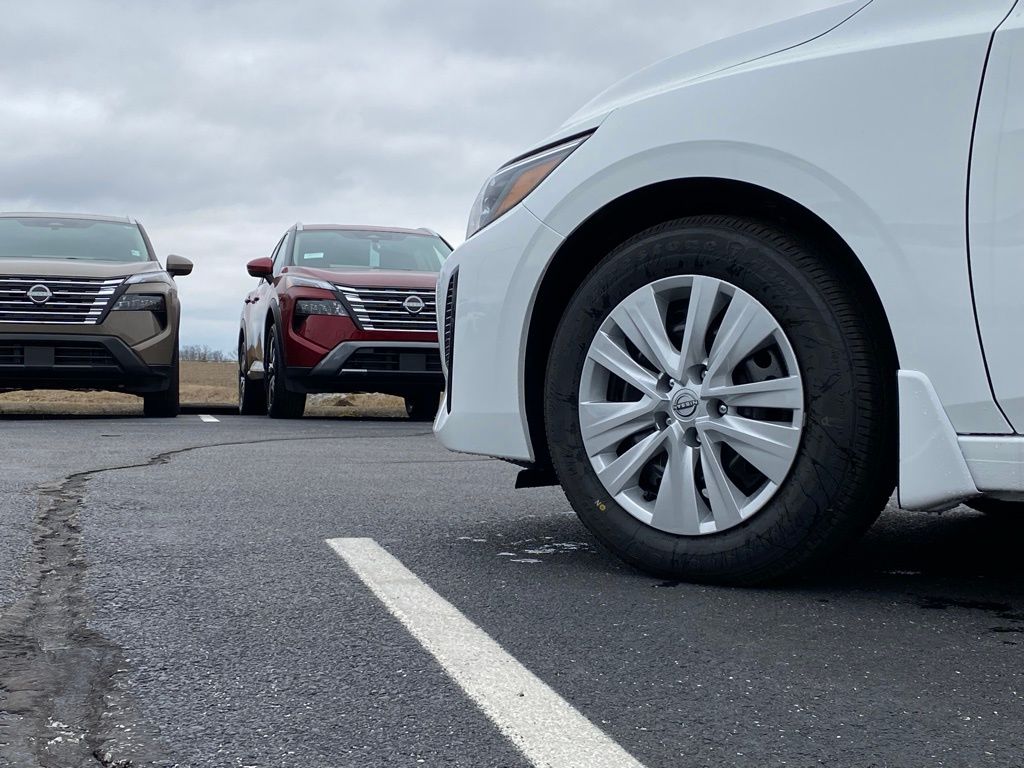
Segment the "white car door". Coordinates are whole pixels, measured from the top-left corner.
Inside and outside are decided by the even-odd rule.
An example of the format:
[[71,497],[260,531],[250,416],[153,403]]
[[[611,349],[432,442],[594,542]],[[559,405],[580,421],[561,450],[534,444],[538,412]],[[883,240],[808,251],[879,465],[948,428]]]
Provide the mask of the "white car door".
[[969,198],[969,234],[971,270],[978,326],[995,398],[1017,433],[1024,433],[1024,230],[1024,3],[1019,2],[994,35],[979,105],[970,173]]

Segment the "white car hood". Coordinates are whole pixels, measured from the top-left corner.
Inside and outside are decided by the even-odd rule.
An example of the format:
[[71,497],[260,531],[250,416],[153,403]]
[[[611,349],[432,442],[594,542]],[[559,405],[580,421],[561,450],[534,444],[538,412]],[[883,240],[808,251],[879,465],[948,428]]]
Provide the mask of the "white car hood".
[[620,81],[597,96],[570,118],[550,140],[554,140],[594,128],[613,110],[650,96],[670,90],[697,79],[804,44],[835,29],[868,5],[873,0],[849,0],[835,6],[806,14],[720,40],[662,60]]

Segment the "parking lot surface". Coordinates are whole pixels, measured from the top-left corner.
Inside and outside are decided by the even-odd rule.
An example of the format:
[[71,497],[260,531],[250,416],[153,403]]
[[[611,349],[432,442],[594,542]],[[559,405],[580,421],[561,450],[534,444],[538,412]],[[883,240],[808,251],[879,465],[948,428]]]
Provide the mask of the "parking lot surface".
[[[961,507],[938,516],[889,511],[827,579],[768,589],[740,590],[664,582],[633,571],[602,553],[556,488],[513,491],[516,468],[504,462],[446,453],[423,425],[400,420],[308,419],[290,422],[253,417],[188,415],[167,421],[135,419],[3,419],[0,428],[0,765],[310,766],[530,766],[549,742],[598,737],[642,766],[1017,766],[1024,751],[1024,587],[1019,556],[1024,520],[992,519]],[[514,711],[516,696],[537,706],[534,726]],[[362,567],[339,556],[346,548],[371,554]]]

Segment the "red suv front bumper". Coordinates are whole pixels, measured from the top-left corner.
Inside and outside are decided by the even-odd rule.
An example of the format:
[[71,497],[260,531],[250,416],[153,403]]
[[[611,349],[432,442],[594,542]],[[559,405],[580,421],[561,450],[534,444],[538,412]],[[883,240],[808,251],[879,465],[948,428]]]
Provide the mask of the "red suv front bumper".
[[[356,392],[377,392],[402,396],[434,390],[440,392],[444,387],[436,328],[429,331],[382,330],[364,327],[372,324],[372,318],[359,303],[345,298],[345,292],[333,295],[329,291],[309,288],[281,299],[284,351],[286,363],[285,379],[288,390],[305,393]],[[317,315],[301,318],[295,313],[295,302],[301,298],[330,299],[340,297],[345,304],[350,316]],[[435,318],[433,305],[419,313],[426,318]]]

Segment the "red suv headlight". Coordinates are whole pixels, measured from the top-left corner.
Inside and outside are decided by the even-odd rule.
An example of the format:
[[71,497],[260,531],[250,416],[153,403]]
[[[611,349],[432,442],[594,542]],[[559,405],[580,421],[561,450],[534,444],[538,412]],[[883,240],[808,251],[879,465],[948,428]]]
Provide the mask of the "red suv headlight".
[[333,299],[300,299],[296,301],[295,310],[295,314],[296,318],[303,318],[316,315],[325,316],[348,316],[344,306],[340,301]]

